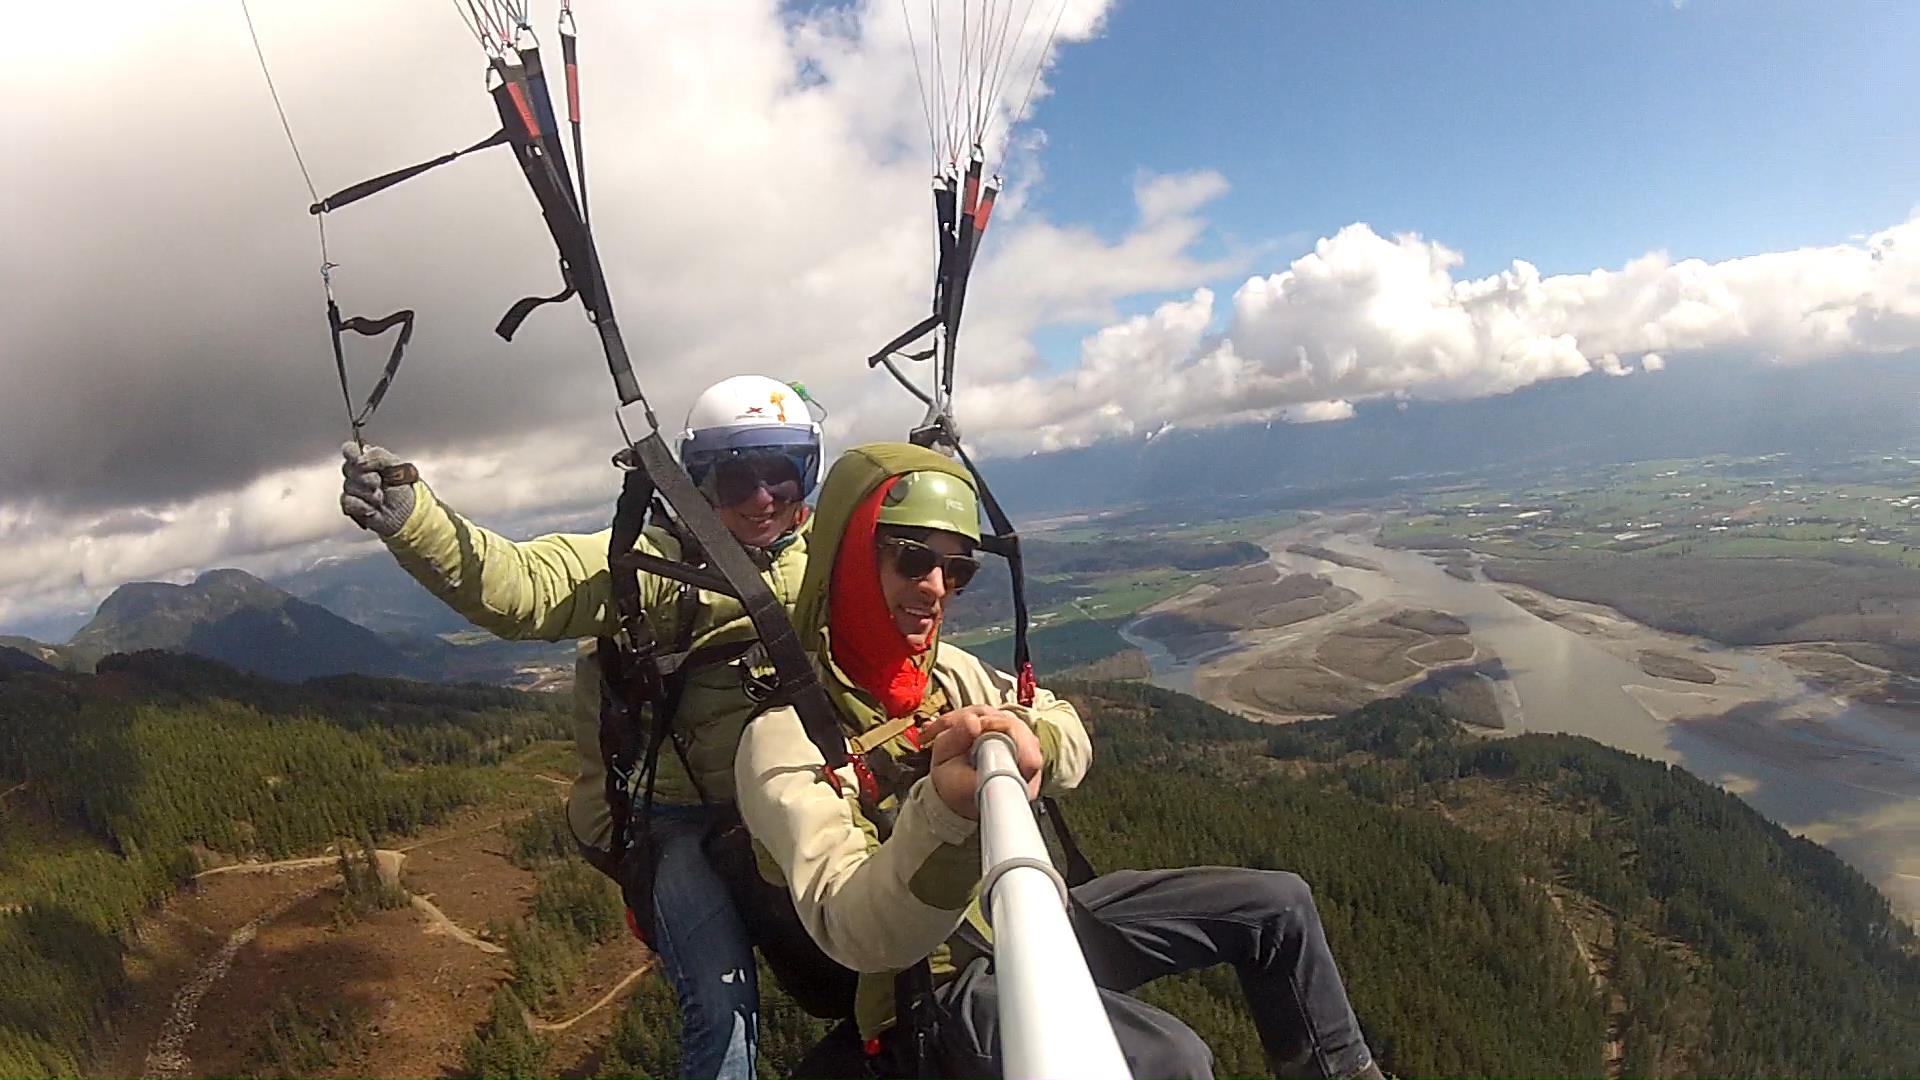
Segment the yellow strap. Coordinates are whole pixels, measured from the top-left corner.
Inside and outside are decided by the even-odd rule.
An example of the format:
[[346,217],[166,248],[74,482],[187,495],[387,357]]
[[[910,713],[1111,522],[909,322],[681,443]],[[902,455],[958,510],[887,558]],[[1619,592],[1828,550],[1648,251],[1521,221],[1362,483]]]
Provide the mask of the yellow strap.
[[879,726],[868,730],[848,740],[851,752],[855,754],[863,754],[872,749],[903,733],[921,721],[917,713],[892,720]]
[[947,701],[945,692],[937,682],[930,682],[920,707],[907,716],[891,720],[848,739],[850,752],[856,755],[863,754],[902,734],[910,728],[928,721],[945,712]]

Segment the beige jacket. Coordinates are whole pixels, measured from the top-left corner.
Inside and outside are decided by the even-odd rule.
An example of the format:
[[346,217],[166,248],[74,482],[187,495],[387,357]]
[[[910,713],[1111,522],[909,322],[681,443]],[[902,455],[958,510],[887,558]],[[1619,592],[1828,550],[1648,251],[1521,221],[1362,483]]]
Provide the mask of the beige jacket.
[[[822,780],[824,761],[792,708],[764,713],[743,732],[736,762],[735,787],[742,819],[784,875],[803,925],[824,951],[839,963],[865,974],[900,971],[935,953],[957,930],[975,896],[982,872],[976,822],[955,814],[936,794],[929,779],[918,780],[901,804],[891,836],[883,845],[860,809],[852,768],[842,767],[840,792]],[[973,704],[997,704],[1033,726],[1048,757],[1044,788],[1049,795],[1075,787],[1086,774],[1092,755],[1090,739],[1073,706],[1041,689],[1032,707],[1017,705],[1015,681],[956,647],[941,644],[931,672],[953,709]],[[863,1031],[877,1026],[862,1016]]]

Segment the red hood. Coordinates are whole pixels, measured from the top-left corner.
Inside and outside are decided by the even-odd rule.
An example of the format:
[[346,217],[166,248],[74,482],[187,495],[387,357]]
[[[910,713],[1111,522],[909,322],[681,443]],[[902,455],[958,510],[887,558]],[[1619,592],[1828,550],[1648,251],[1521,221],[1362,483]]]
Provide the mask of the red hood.
[[860,689],[874,696],[889,718],[908,715],[922,703],[930,676],[919,660],[927,648],[914,648],[897,628],[881,587],[875,541],[877,517],[884,497],[898,477],[887,479],[857,504],[839,544],[829,588],[829,639],[833,662]]

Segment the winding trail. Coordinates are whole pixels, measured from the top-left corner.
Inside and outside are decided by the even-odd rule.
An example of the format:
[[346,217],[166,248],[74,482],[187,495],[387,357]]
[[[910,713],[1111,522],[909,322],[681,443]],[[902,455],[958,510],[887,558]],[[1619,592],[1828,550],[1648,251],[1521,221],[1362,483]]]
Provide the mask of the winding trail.
[[564,1021],[552,1022],[542,1021],[528,1013],[529,1024],[533,1030],[541,1032],[557,1032],[566,1030],[612,1003],[643,976],[652,970],[654,963],[650,958],[647,962],[626,976],[596,1002],[578,1015]]
[[230,874],[250,874],[261,873],[274,874],[303,869],[311,869],[337,864],[340,856],[336,855],[297,858],[264,863],[252,862],[236,863],[200,871],[193,876],[196,881],[209,877]]
[[[193,1030],[200,1001],[226,976],[241,949],[253,941],[260,930],[298,904],[339,883],[338,877],[328,877],[284,898],[231,933],[221,947],[206,957],[173,998],[169,1013],[147,1055],[142,1075],[150,1080],[172,1080],[192,1074],[192,1062],[184,1047]],[[441,934],[493,956],[505,953],[504,947],[481,939],[452,920],[427,897],[407,891],[408,903],[429,922],[424,932]],[[196,873],[194,880],[224,874],[275,874],[337,865],[338,854],[258,863],[239,863]],[[379,849],[375,853],[382,882],[399,886],[399,872],[406,851],[424,844],[398,850]],[[587,1012],[602,1007],[646,970],[643,966]],[[497,828],[499,821],[489,826],[460,836]],[[573,1022],[549,1030],[562,1030]]]
[[451,920],[445,913],[424,896],[409,892],[408,897],[412,907],[426,916],[431,925],[428,932],[439,932],[491,955],[499,955],[505,952],[503,947],[478,937]]

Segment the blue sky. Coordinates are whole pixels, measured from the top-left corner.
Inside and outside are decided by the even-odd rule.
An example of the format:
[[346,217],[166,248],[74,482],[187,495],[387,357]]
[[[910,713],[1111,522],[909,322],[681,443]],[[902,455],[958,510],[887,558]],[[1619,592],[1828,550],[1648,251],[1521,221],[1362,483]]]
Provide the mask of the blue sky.
[[1249,244],[1291,235],[1312,239],[1359,220],[1384,233],[1414,230],[1466,254],[1462,274],[1481,275],[1522,257],[1550,273],[1614,266],[1652,249],[1711,259],[1834,242],[1904,220],[1920,199],[1920,4],[1742,2],[1492,3],[1299,3],[1136,0],[1118,7],[1101,38],[1065,50],[1037,119],[1049,137],[1042,208],[1118,231],[1131,215],[1126,177],[1139,169],[1163,172],[1215,167],[1235,186],[1208,214],[1223,236]]

